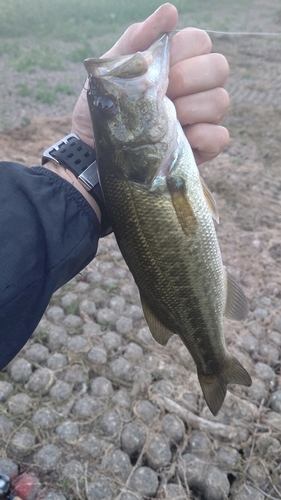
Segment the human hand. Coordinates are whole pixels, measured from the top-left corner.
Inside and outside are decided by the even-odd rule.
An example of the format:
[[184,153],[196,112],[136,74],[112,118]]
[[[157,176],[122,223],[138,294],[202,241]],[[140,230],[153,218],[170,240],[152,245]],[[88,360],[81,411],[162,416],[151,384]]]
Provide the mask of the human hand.
[[[219,124],[227,112],[229,105],[229,98],[227,92],[222,88],[228,75],[228,63],[222,54],[211,54],[211,41],[206,32],[193,28],[188,28],[179,32],[171,39],[170,50],[170,62],[169,83],[167,95],[173,102],[176,108],[178,118],[193,150],[197,165],[218,155],[227,144],[229,140],[228,130]],[[114,57],[146,50],[162,33],[174,31],[179,16],[176,9],[172,4],[164,4],[148,18],[144,22],[131,25],[117,42],[103,57]],[[83,89],[75,106],[72,119],[72,132],[76,133],[81,139],[93,147],[94,141],[92,126],[87,100],[87,91]]]

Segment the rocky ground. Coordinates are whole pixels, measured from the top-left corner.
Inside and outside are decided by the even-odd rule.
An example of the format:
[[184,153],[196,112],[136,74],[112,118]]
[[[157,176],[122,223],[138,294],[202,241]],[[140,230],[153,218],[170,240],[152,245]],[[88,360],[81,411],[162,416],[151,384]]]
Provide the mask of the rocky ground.
[[[164,348],[153,340],[142,314],[137,289],[125,264],[113,236],[101,240],[97,257],[82,273],[55,293],[43,318],[32,338],[14,361],[0,375],[0,470],[16,479],[19,471],[37,478],[26,500],[116,500],[136,500],[152,498],[178,500],[261,500],[281,498],[281,269],[281,220],[280,125],[281,95],[280,38],[214,36],[214,50],[224,53],[230,62],[231,74],[227,86],[233,104],[226,122],[232,137],[229,147],[214,161],[201,167],[201,173],[217,199],[220,215],[220,224],[217,229],[224,262],[244,288],[250,307],[248,319],[243,324],[225,321],[225,335],[229,349],[242,363],[252,376],[252,388],[232,386],[217,417],[213,417],[203,400],[192,359],[178,338],[174,336]],[[69,132],[69,117],[55,119],[43,117],[34,119],[29,126],[8,131],[0,136],[0,157],[23,162],[28,165],[37,164],[44,148]],[[281,31],[281,14],[265,20],[264,31]]]

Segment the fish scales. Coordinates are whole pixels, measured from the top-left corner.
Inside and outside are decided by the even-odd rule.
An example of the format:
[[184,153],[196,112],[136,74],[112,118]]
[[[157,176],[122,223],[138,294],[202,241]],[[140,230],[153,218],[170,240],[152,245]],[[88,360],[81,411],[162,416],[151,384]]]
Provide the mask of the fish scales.
[[200,177],[190,146],[177,119],[174,106],[165,96],[169,65],[169,38],[165,35],[144,52],[112,59],[89,59],[84,62],[89,75],[88,101],[93,124],[99,169],[99,174],[107,209],[118,244],[138,287],[145,316],[152,334],[157,341],[164,345],[173,334],[179,335],[193,357],[204,396],[211,411],[216,414],[223,403],[228,383],[251,384],[250,376],[238,361],[227,351],[223,331],[223,314],[233,319],[244,319],[247,309],[245,295],[223,265],[212,216],[217,217],[215,203],[204,182]]

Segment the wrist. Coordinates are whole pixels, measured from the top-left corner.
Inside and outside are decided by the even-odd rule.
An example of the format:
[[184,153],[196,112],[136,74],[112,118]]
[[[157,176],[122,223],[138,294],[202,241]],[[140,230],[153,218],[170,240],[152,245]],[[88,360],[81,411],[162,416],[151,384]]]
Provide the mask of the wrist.
[[65,180],[70,183],[81,193],[91,206],[95,212],[97,216],[99,221],[101,221],[101,214],[99,206],[95,200],[81,183],[70,170],[66,168],[62,165],[50,160],[43,164],[45,168],[52,171],[61,177]]

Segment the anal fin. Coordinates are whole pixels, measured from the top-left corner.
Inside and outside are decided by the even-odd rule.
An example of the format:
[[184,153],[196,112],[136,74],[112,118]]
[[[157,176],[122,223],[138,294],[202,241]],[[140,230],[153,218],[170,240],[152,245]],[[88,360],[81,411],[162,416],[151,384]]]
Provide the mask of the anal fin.
[[158,343],[162,345],[166,345],[169,339],[173,334],[173,333],[164,326],[156,317],[152,312],[151,310],[141,295],[141,301],[145,318],[148,324],[150,330],[154,338]]
[[217,206],[216,201],[209,189],[207,185],[202,177],[200,177],[202,187],[205,198],[206,201],[211,214],[214,220],[218,223],[219,223],[219,215]]
[[227,293],[227,297],[224,315],[229,319],[235,320],[239,320],[239,321],[243,320],[247,317],[248,311],[248,306],[246,297],[243,291],[240,287],[236,281],[225,267],[226,285]]

